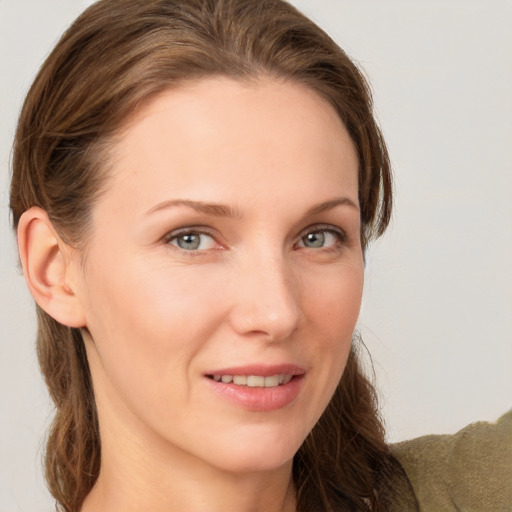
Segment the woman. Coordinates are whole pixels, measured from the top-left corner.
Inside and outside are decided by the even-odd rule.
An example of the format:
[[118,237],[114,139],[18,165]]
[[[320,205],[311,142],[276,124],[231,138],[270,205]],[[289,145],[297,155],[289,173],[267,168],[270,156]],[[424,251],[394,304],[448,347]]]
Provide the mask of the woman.
[[317,27],[281,2],[109,2],[101,2],[87,11],[65,35],[34,82],[21,115],[14,155],[11,203],[26,280],[39,306],[39,358],[58,412],[48,446],[47,469],[50,488],[64,510],[195,509],[290,510],[385,509],[402,472],[384,444],[372,389],[358,369],[356,351],[351,344],[360,301],[364,249],[371,238],[385,231],[391,208],[389,165],[385,146],[373,119],[366,83],[349,59]]

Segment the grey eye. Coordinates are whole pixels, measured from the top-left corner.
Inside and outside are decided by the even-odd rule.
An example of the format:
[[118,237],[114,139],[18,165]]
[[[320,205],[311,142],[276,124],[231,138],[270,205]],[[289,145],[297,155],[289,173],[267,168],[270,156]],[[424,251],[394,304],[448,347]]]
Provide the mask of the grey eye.
[[176,242],[178,246],[182,249],[189,250],[195,250],[199,248],[201,240],[200,239],[200,235],[196,234],[186,234],[176,238]]
[[210,236],[203,233],[189,232],[187,233],[178,234],[169,239],[169,243],[183,250],[188,251],[194,251],[199,250],[210,249],[215,246],[215,240]]
[[309,233],[302,238],[303,243],[305,247],[314,248],[320,248],[324,246],[325,241],[326,237],[325,235],[325,231],[319,231],[317,232]]
[[312,249],[317,249],[331,247],[335,245],[343,240],[343,236],[342,234],[330,229],[317,229],[316,231],[312,231],[303,236],[299,242],[299,246]]

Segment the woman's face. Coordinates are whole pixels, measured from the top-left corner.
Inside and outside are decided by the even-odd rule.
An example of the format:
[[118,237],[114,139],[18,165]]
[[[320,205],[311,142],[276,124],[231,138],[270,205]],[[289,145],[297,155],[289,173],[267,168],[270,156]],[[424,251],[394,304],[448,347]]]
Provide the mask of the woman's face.
[[344,370],[360,305],[363,277],[356,153],[346,130],[331,106],[305,86],[267,79],[245,84],[222,77],[204,80],[165,92],[138,111],[115,144],[110,180],[93,209],[93,227],[77,288],[87,323],[86,346],[96,393],[102,436],[117,444],[130,443],[141,447],[141,454],[167,454],[177,460],[235,471],[257,471],[286,466],[324,410]]

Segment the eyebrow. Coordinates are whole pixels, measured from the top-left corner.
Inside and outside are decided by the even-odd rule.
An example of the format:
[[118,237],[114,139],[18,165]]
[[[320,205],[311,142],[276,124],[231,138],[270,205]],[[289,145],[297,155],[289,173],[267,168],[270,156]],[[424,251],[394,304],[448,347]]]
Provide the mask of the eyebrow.
[[195,210],[201,213],[212,216],[233,218],[234,217],[238,218],[242,217],[241,211],[237,209],[227,205],[182,199],[177,199],[173,200],[168,200],[158,204],[146,212],[146,215],[150,215],[157,211],[178,206],[184,206]]
[[314,215],[319,214],[334,208],[341,205],[349,206],[359,212],[359,206],[353,201],[347,197],[337,197],[330,200],[326,201],[314,206],[308,210],[306,216]]
[[[183,199],[176,199],[164,201],[156,205],[146,212],[146,215],[150,215],[158,211],[174,207],[183,206],[190,208],[204,214],[211,216],[233,218],[241,218],[243,215],[241,211],[228,205]],[[348,197],[335,197],[312,207],[306,212],[306,216],[316,215],[332,209],[338,206],[343,205],[353,208],[359,212],[357,204]]]

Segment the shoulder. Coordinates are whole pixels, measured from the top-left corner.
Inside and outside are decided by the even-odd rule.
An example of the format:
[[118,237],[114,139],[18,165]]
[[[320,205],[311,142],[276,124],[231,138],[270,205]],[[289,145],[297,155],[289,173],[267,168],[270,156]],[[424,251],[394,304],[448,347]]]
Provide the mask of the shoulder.
[[453,435],[430,435],[392,445],[391,450],[405,471],[420,506],[420,510],[445,511],[498,511],[512,510],[512,409],[495,423],[474,423]]

